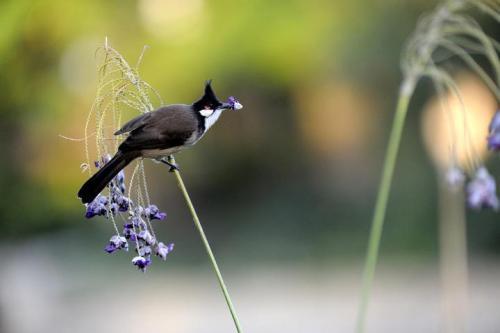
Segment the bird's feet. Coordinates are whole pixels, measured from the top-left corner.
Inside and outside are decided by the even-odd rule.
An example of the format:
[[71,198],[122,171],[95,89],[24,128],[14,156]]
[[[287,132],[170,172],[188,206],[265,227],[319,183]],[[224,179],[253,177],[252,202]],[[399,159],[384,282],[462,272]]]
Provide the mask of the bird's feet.
[[170,156],[166,157],[168,158],[162,158],[160,161],[165,164],[169,166],[170,167],[169,172],[173,172],[177,170],[178,171],[180,170],[178,165],[174,162],[172,157]]

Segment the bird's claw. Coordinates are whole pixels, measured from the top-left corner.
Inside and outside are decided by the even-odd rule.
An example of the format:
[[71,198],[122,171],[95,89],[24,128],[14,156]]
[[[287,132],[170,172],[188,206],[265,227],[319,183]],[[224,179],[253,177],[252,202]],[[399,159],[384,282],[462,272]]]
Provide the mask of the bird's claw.
[[160,161],[165,164],[169,166],[169,172],[179,171],[180,169],[178,165],[175,162],[174,163],[170,157],[166,159],[161,159]]
[[174,163],[170,163],[169,165],[170,167],[169,172],[179,171],[180,170],[178,165]]

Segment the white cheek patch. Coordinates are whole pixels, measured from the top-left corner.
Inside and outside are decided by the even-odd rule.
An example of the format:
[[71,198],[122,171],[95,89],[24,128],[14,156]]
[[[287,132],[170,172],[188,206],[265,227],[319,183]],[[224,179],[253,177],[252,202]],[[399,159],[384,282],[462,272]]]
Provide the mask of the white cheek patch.
[[202,116],[207,117],[211,115],[214,111],[213,109],[204,109],[199,111]]

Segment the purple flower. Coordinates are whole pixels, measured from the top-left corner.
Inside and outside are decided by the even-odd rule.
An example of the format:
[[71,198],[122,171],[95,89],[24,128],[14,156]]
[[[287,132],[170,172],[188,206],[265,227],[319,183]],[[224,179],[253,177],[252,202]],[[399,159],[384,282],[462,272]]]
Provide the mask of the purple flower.
[[166,213],[164,212],[160,212],[157,206],[155,205],[151,205],[146,208],[145,208],[143,213],[144,215],[145,216],[151,220],[158,219],[158,220],[162,220],[166,218]]
[[[165,245],[163,242],[158,244],[156,239],[153,235],[153,230],[149,228],[151,220],[164,220],[167,214],[160,211],[156,205],[142,206],[133,202],[129,197],[125,196],[126,191],[125,182],[125,172],[122,170],[110,181],[107,188],[109,192],[107,195],[99,194],[92,202],[85,205],[86,209],[85,217],[90,218],[97,216],[104,216],[108,218],[123,212],[128,212],[128,219],[124,225],[121,235],[113,235],[104,249],[108,253],[113,253],[119,250],[123,250],[128,251],[129,245],[127,240],[131,240],[137,254],[132,260],[132,264],[145,273],[147,267],[152,263],[151,256],[153,252],[160,257],[165,260],[167,256],[173,249],[173,244]],[[105,155],[95,162],[96,168],[100,169],[111,160],[111,155]],[[232,98],[232,107],[241,106],[236,99]]]
[[103,156],[102,159],[103,164],[104,164],[108,163],[111,159],[112,158],[110,154],[107,154]]
[[102,195],[98,195],[91,203],[87,204],[86,205],[86,212],[85,217],[87,218],[91,218],[95,216],[105,216],[107,215],[107,211],[106,207],[108,203],[108,199],[107,197]]
[[500,131],[496,131],[498,132],[491,132],[487,138],[487,143],[488,149],[492,150],[493,151],[499,151],[500,149]]
[[109,244],[105,247],[105,251],[108,253],[112,253],[118,250],[123,249],[128,252],[128,244],[125,237],[119,236],[120,235],[115,235],[110,238]]
[[123,169],[116,175],[114,180],[115,184],[120,190],[122,194],[124,194],[126,189],[125,186],[125,174]]
[[132,264],[138,267],[141,271],[145,272],[147,265],[148,267],[151,263],[151,260],[142,256],[137,256],[132,259]]
[[145,229],[147,226],[144,220],[139,216],[131,216],[130,219],[131,223],[136,227],[141,229]]
[[156,242],[155,238],[152,236],[150,232],[146,230],[142,230],[137,236],[137,237],[139,240],[143,240],[146,244],[150,245],[154,245]]
[[114,199],[115,203],[118,205],[118,209],[120,212],[124,212],[128,211],[131,203],[131,201],[129,198],[122,195],[117,195],[119,196],[115,196]]
[[113,214],[114,215],[119,211],[119,207],[118,204],[117,204],[114,202],[113,201],[110,205],[110,210]]
[[490,123],[489,127],[489,131],[490,133],[499,131],[500,129],[500,110],[498,110],[493,117]]
[[470,207],[474,209],[479,209],[485,207],[489,207],[497,211],[499,207],[499,201],[496,194],[496,184],[494,178],[490,175],[485,167],[478,168],[474,177],[469,183],[467,187],[467,202]]
[[227,105],[228,103],[232,110],[238,110],[242,109],[243,106],[242,105],[235,97],[231,96],[230,96],[227,101]]
[[127,239],[129,239],[132,241],[136,241],[136,234],[132,223],[125,223],[124,226],[123,233],[122,231],[123,236]]
[[452,166],[446,171],[445,176],[445,180],[448,185],[453,189],[457,189],[462,187],[464,183],[465,179],[465,176],[463,172],[459,167],[455,166]]
[[165,245],[163,242],[159,242],[156,249],[156,255],[160,257],[164,260],[166,260],[168,253],[172,252],[174,248],[174,244],[172,243]]
[[143,246],[138,249],[138,254],[141,256],[145,257],[150,256],[152,251],[150,246]]
[[489,134],[487,140],[487,144],[489,149],[495,151],[499,151],[500,149],[500,110],[498,110],[493,117],[490,123],[489,128]]

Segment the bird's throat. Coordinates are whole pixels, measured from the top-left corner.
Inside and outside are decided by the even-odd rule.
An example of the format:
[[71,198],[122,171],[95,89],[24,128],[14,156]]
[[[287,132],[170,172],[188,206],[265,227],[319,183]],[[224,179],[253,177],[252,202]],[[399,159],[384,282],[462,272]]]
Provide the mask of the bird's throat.
[[217,121],[223,111],[222,109],[218,109],[214,111],[213,114],[205,118],[204,117],[205,124],[204,122],[205,128],[205,132]]

